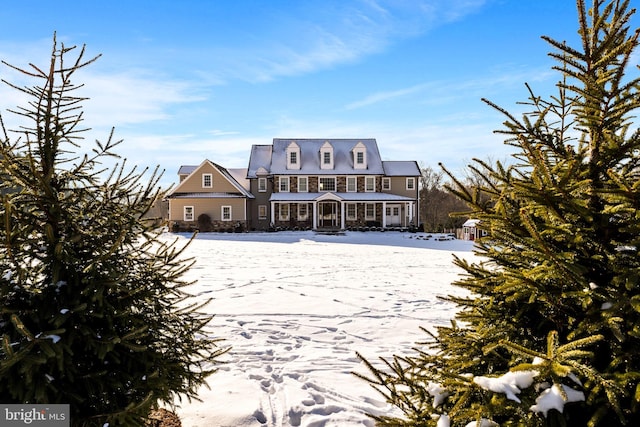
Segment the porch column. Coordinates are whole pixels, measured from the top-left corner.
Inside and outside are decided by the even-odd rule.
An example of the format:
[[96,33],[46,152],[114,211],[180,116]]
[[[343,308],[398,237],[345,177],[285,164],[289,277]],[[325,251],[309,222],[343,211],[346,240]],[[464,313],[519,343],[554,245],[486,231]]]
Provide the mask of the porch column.
[[414,218],[414,202],[409,202],[408,206],[409,210],[409,223],[412,223]]
[[341,223],[341,229],[344,230],[345,228],[345,206],[344,201],[341,201],[340,204]]
[[312,229],[317,229],[317,201],[313,201],[313,204],[312,202],[313,207],[312,212],[313,210],[312,217]]
[[275,226],[275,202],[272,201],[271,204],[271,224]]
[[383,202],[382,205],[382,228],[386,228],[386,222],[387,218],[386,213],[386,202]]

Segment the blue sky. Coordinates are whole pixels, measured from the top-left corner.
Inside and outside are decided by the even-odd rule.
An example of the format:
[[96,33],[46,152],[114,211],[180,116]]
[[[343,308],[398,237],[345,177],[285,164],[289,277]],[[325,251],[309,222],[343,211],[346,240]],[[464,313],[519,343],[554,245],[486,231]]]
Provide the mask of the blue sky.
[[[32,62],[44,67],[48,63],[53,31],[65,45],[87,45],[87,56],[104,55],[77,77],[85,85],[82,94],[92,98],[85,103],[85,124],[92,128],[86,141],[105,140],[112,125],[123,144],[116,150],[132,164],[160,167],[166,170],[163,183],[175,182],[180,164],[200,164],[205,158],[230,168],[247,167],[251,144],[269,144],[273,138],[376,138],[384,160],[414,160],[436,168],[439,161],[457,172],[474,157],[504,160],[511,151],[493,131],[501,126],[504,117],[480,101],[483,96],[514,112],[522,108],[515,103],[527,100],[526,81],[541,95],[552,94],[560,74],[550,71],[554,61],[547,56],[550,48],[539,36],[544,35],[578,46],[576,5],[574,0],[262,0],[208,0],[60,1],[31,0],[26,2],[7,2],[0,10],[0,58],[20,67]],[[15,119],[3,111],[21,102],[20,96],[1,87],[0,102],[5,122],[10,128]],[[5,67],[0,68],[0,77],[21,82],[20,78]]]

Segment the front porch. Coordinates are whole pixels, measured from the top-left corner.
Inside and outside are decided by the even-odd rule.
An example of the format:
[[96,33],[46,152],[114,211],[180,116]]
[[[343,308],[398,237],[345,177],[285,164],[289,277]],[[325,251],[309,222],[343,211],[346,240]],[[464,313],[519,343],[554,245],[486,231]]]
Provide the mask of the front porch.
[[[291,195],[285,196],[280,193],[274,193],[271,203],[271,213],[272,223],[275,228],[304,228],[316,230],[357,230],[380,229],[408,229],[414,226],[415,202],[411,199],[386,194],[340,193],[318,193],[316,197],[296,200]],[[284,193],[297,195],[300,199],[300,193]],[[275,200],[279,198],[290,200]]]

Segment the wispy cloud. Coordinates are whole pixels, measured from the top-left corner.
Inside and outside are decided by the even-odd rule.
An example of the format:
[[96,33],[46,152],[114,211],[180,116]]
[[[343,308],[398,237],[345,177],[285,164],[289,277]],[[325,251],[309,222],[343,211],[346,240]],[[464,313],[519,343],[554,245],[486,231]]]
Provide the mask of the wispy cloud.
[[210,51],[217,60],[217,77],[223,81],[237,79],[253,82],[264,82],[282,77],[299,75],[359,61],[368,56],[380,53],[400,40],[420,35],[435,27],[458,19],[479,9],[487,0],[431,0],[398,2],[392,1],[358,0],[349,2],[326,2],[306,4],[304,8],[294,8],[288,15],[280,16],[270,29],[268,34],[256,35],[260,39],[251,46],[238,49],[234,47],[212,47]]
[[462,81],[455,79],[440,81],[432,81],[387,91],[381,91],[370,94],[361,99],[349,103],[344,106],[344,110],[354,110],[401,98],[425,93],[429,96],[422,97],[420,103],[424,104],[433,103],[441,104],[454,102],[462,97],[476,96],[481,97],[487,97],[496,92],[521,86],[526,82],[544,82],[555,76],[555,72],[545,69],[537,69],[533,70],[503,70],[498,74]]

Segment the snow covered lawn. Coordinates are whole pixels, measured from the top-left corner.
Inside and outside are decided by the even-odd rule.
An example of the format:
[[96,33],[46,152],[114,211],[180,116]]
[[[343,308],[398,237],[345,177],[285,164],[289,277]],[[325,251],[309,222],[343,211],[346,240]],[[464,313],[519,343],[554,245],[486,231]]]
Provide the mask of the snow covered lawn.
[[[216,335],[223,338],[232,349],[224,358],[228,363],[209,379],[210,390],[203,387],[199,395],[203,402],[183,402],[177,411],[185,427],[304,426],[308,427],[351,426],[374,426],[364,412],[390,414],[394,411],[369,385],[351,374],[354,370],[366,374],[366,369],[356,356],[356,350],[372,361],[398,353],[406,354],[424,335],[418,328],[447,323],[453,314],[452,306],[437,299],[437,295],[462,294],[462,290],[449,286],[461,271],[452,264],[452,253],[465,258],[473,258],[472,243],[458,240],[442,241],[419,234],[392,232],[349,232],[344,235],[318,235],[313,232],[280,232],[233,234],[202,233],[194,240],[187,252],[198,260],[187,276],[198,281],[190,290],[193,294],[213,299],[207,309],[215,315],[211,325]],[[188,235],[178,235],[180,239],[188,239]]]

